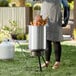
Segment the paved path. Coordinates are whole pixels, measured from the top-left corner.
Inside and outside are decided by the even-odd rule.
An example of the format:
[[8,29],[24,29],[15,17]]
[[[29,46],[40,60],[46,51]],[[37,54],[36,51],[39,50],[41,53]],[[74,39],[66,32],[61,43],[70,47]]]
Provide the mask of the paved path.
[[68,41],[64,41],[63,40],[62,45],[67,45],[76,46],[76,40],[70,40]]

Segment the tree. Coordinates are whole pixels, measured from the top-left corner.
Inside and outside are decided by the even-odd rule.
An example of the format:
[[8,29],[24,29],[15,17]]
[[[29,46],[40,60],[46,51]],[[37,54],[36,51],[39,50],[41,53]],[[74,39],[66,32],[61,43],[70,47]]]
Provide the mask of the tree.
[[6,0],[10,3],[12,1],[10,0]]
[[75,0],[73,0],[68,0],[68,2],[71,2]]
[[16,6],[25,6],[25,0],[11,0],[11,2],[15,2],[16,4]]
[[1,0],[0,3],[0,7],[8,7],[8,1],[6,0]]

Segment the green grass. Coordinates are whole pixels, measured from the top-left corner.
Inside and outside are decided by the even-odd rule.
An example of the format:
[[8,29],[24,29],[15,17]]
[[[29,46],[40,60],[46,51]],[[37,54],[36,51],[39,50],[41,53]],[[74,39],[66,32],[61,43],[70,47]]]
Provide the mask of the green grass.
[[[54,57],[54,53],[52,51],[52,54],[51,61],[52,59],[51,63],[48,68],[42,68],[43,71],[41,72],[40,73],[38,65],[38,61],[37,57],[32,57],[31,58],[30,53],[27,52],[23,53],[17,50],[20,50],[20,47],[18,46],[16,46],[16,50],[15,55],[13,60],[0,60],[0,76],[76,76],[76,47],[74,46],[72,46],[62,45],[62,54],[61,63],[61,67],[59,69],[55,70],[52,69],[52,65],[54,64],[54,59],[55,61]],[[25,45],[22,45],[23,50],[25,50]],[[26,47],[27,49],[27,46]],[[43,61],[42,62],[43,64]]]

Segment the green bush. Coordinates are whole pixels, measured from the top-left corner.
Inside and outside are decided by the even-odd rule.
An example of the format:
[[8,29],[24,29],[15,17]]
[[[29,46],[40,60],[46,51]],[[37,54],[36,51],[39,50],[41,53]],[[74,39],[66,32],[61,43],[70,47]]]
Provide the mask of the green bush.
[[26,34],[18,34],[17,36],[17,40],[26,40]]
[[6,0],[1,0],[0,3],[0,7],[8,7],[9,2]]
[[74,1],[68,2],[69,5],[71,10],[75,9],[74,8]]
[[37,5],[37,6],[34,7],[34,10],[41,10],[41,7]]
[[11,39],[11,34],[10,36],[9,31],[1,30],[0,31],[0,43],[5,39]]
[[30,3],[25,3],[25,6],[28,7],[32,7],[32,4]]
[[11,34],[15,34],[22,33],[22,29],[19,27],[16,21],[9,21],[9,25],[6,25],[1,28],[4,30],[10,31],[8,32]]
[[25,40],[26,39],[26,35],[24,34],[22,30],[18,25],[16,21],[9,21],[9,24],[11,25],[6,25],[2,27],[2,30],[7,31],[8,31],[8,32],[11,36],[13,39],[21,40]]
[[71,2],[75,0],[69,0],[67,1],[71,3]]

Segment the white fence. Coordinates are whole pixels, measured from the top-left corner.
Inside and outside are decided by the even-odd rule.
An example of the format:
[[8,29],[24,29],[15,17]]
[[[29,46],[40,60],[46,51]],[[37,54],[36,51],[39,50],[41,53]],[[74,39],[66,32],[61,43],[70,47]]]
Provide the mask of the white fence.
[[27,8],[25,7],[0,7],[0,28],[5,25],[9,25],[9,20],[13,20],[17,22],[18,26],[23,29],[23,32],[26,32],[26,24],[29,24],[27,23],[29,20],[29,12],[28,14],[29,11],[28,10],[26,11]]

